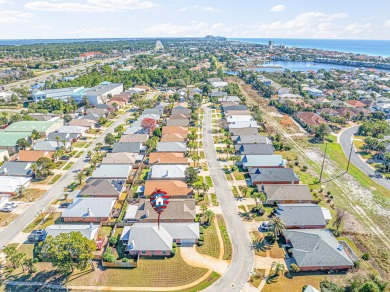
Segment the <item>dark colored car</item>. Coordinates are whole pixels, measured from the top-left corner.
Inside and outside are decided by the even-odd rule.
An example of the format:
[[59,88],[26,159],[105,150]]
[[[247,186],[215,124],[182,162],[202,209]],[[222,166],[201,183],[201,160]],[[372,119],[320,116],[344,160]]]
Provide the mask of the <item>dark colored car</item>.
[[68,208],[71,203],[63,203],[58,207],[61,208]]
[[61,156],[60,160],[68,160],[71,158],[68,156]]
[[41,230],[33,230],[29,236],[28,237],[28,241],[31,242],[40,242],[45,240],[47,233],[45,230],[39,229]]

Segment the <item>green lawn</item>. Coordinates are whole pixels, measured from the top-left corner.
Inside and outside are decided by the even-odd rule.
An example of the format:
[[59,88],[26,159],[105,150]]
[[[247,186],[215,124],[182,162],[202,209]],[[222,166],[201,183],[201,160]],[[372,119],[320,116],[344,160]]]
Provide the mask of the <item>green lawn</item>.
[[205,176],[206,183],[207,183],[209,187],[213,187],[213,185],[212,180],[210,176]]
[[211,195],[212,202],[214,206],[219,206],[219,204],[217,196],[215,193],[211,193],[210,195]]
[[232,246],[226,227],[225,221],[222,215],[218,215],[216,216],[223,240],[224,248],[223,260],[230,260],[232,256]]
[[231,189],[234,197],[238,197],[239,195],[238,191],[236,186],[233,186]]
[[76,148],[82,148],[88,143],[86,142],[78,141],[72,144],[72,146]]
[[55,224],[56,221],[60,218],[61,214],[60,212],[56,212],[51,214],[50,216],[46,218],[44,222],[40,224],[40,223],[42,220],[48,214],[45,212],[43,212],[37,216],[22,232],[29,233],[34,230],[40,229],[44,229],[48,226]]
[[87,148],[91,146],[92,142],[88,142],[84,147],[85,148]]
[[200,253],[212,256],[218,258],[220,252],[219,243],[219,242],[216,231],[216,227],[213,220],[211,221],[211,225],[206,228],[204,228],[204,235],[203,233],[204,238],[204,242],[202,246],[196,246],[197,251]]
[[68,170],[73,166],[74,162],[68,162],[67,165],[62,169],[64,170]]
[[266,284],[262,290],[262,292],[286,291],[286,287],[289,292],[301,292],[304,285],[311,285],[319,290],[319,285],[325,276],[321,275],[308,275],[310,276],[302,275],[294,275],[291,279],[286,277],[285,275],[281,275],[276,281],[270,284]]
[[57,182],[61,177],[63,175],[59,174],[56,174],[58,175],[55,175],[49,183],[49,184],[53,184]]
[[237,171],[234,171],[233,174],[236,180],[245,180],[245,174],[241,172]]
[[85,151],[82,151],[78,152],[75,156],[75,158],[80,158],[84,152]]

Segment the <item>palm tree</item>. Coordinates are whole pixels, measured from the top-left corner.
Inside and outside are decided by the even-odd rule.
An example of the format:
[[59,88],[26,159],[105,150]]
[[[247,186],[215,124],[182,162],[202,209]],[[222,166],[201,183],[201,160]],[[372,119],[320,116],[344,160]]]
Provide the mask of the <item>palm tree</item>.
[[262,203],[267,199],[265,194],[261,192],[262,193],[258,192],[253,192],[251,195],[252,198],[254,198],[256,206],[257,208],[260,204],[260,202]]
[[66,141],[67,143],[66,139],[63,139],[62,142],[64,147],[66,147]]
[[271,270],[274,269],[274,273],[273,275],[274,277],[278,277],[282,272],[283,274],[283,272],[285,268],[283,264],[279,262],[273,262],[271,266]]
[[[194,162],[194,167],[196,167],[196,161],[200,162],[198,161],[200,161],[200,157],[196,155],[197,156],[193,156],[192,159]],[[199,164],[198,165],[199,167]]]
[[279,235],[282,234],[283,230],[284,228],[285,230],[285,222],[283,220],[276,216],[273,216],[269,221],[272,227],[272,228],[275,238]]
[[30,166],[30,167],[33,172],[35,177],[38,177],[39,176],[38,173],[39,172],[38,165],[35,163]]
[[59,149],[60,145],[59,147],[59,142],[61,138],[58,136],[56,136],[55,139],[57,143],[57,146]]
[[203,216],[205,220],[206,223],[209,224],[210,224],[210,222],[214,217],[215,215],[213,211],[209,210],[208,210],[204,212]]
[[206,205],[203,204],[201,205],[202,215],[205,213],[206,210],[207,212],[208,208]]
[[199,196],[199,192],[202,188],[201,184],[198,183],[193,185],[193,189],[197,191],[198,192],[198,196]]
[[208,192],[210,188],[208,184],[206,183],[202,183],[202,185],[201,183],[202,189],[204,193],[204,194]]
[[25,196],[27,190],[24,186],[20,186],[16,191],[16,193],[17,197],[21,198]]
[[79,185],[81,184],[84,178],[84,172],[85,172],[84,170],[80,170],[75,176],[75,178]]
[[250,191],[251,189],[250,190],[249,186],[245,185],[240,187],[242,194],[243,192],[244,197],[246,197]]

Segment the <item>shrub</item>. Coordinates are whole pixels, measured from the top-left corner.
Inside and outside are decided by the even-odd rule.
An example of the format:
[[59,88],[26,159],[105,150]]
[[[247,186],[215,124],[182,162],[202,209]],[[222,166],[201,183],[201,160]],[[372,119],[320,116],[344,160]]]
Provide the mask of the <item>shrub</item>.
[[365,252],[362,256],[362,259],[366,261],[370,259],[370,254],[366,252],[366,254]]
[[294,165],[297,166],[299,165],[299,161],[295,161]]
[[360,267],[360,261],[354,261],[354,267],[355,269],[359,269]]
[[128,258],[124,258],[123,257],[122,262],[127,263],[129,262],[129,259]]
[[300,270],[300,269],[297,265],[293,263],[292,265],[291,263],[291,269],[292,269],[294,273],[298,273]]
[[115,246],[117,243],[117,237],[115,236],[113,236],[109,238],[109,245],[111,246]]
[[107,250],[103,255],[102,257],[104,261],[112,263],[115,262],[116,258],[115,257],[112,253],[112,252]]
[[301,170],[304,172],[307,171],[308,167],[309,166],[304,165]]

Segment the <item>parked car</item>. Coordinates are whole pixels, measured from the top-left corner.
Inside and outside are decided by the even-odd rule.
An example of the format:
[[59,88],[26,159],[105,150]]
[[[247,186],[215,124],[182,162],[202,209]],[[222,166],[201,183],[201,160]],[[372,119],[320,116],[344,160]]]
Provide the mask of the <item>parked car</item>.
[[2,207],[1,211],[4,212],[12,212],[17,206],[18,205],[14,202],[10,202],[12,203],[7,203]]
[[262,222],[260,226],[260,230],[265,231],[269,231],[271,228],[271,226],[268,221],[263,221],[265,222]]
[[39,229],[41,230],[33,230],[29,236],[28,237],[28,241],[31,242],[40,242],[45,240],[47,233],[45,230]]
[[68,156],[63,155],[65,156],[61,156],[60,160],[68,160],[71,158]]
[[68,208],[70,204],[71,205],[72,204],[67,202],[66,203],[62,203],[59,207],[60,208]]

